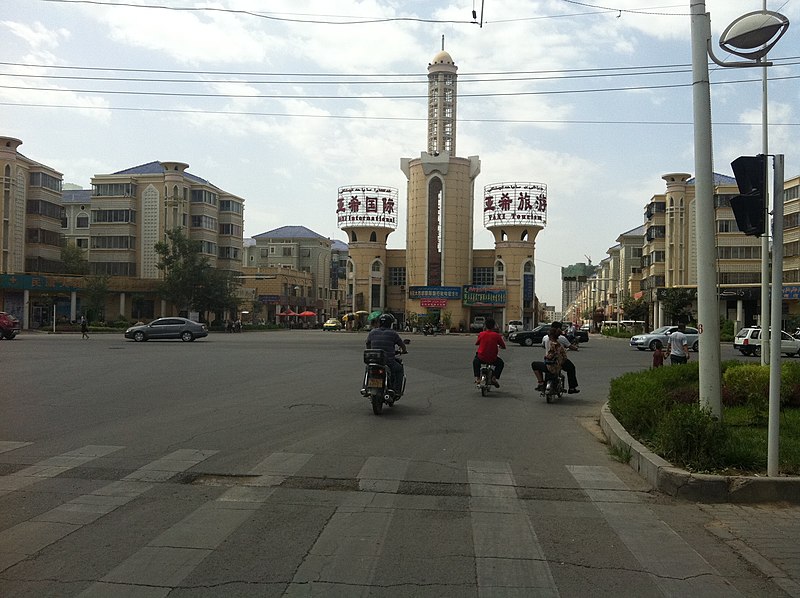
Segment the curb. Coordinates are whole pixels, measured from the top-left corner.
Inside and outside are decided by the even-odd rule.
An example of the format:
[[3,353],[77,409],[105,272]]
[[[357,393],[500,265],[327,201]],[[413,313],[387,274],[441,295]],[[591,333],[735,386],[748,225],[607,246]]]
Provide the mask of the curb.
[[629,465],[655,488],[659,491],[673,497],[696,502],[715,503],[758,503],[781,502],[800,504],[800,477],[776,477],[730,476],[692,473],[674,466],[650,450],[631,436],[611,413],[607,402],[601,407],[600,425],[610,445],[630,450]]

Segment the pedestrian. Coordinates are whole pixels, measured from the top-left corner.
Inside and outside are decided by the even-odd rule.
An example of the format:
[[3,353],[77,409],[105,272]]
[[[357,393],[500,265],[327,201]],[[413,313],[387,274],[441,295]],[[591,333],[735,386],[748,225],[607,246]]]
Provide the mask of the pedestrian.
[[86,316],[81,316],[80,325],[82,335],[82,339],[87,339],[89,338],[88,331],[88,323],[85,317]]
[[685,323],[678,323],[678,329],[669,336],[669,341],[668,348],[671,365],[688,363],[689,353],[688,340],[685,334]]
[[652,367],[655,368],[662,367],[664,363],[664,353],[659,345],[654,350],[653,356]]

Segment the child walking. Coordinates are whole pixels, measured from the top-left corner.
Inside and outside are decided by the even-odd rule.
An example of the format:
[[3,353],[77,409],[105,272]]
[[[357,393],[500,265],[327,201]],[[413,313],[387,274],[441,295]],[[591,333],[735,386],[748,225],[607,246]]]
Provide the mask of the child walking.
[[660,346],[655,348],[655,350],[653,353],[653,358],[652,367],[655,368],[662,367],[664,362],[664,354]]

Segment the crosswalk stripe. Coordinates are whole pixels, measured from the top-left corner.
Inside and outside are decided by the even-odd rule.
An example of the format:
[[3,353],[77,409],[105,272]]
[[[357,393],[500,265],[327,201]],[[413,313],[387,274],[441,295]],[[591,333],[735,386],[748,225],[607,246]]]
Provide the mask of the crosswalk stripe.
[[509,464],[504,462],[468,461],[467,472],[470,489],[470,508],[476,564],[478,591],[478,596],[516,595],[525,596],[558,597],[559,593],[535,531],[516,494],[516,483]]
[[31,442],[17,441],[0,441],[0,453],[3,453],[15,450],[22,447],[32,444]]
[[49,458],[6,476],[0,478],[0,496],[25,488],[48,478],[54,477],[72,469],[85,464],[93,460],[107,455],[124,448],[120,446],[90,445]]
[[[112,482],[92,492],[73,499],[33,518],[0,532],[0,571],[5,569],[36,553],[45,547],[65,537],[74,531],[93,522],[134,499],[150,489],[152,485],[140,480],[161,477],[166,472],[177,473],[175,466],[180,462],[187,468],[197,464],[199,455],[211,455],[217,451],[191,451],[181,450],[148,464],[119,481]],[[43,467],[48,470],[54,467],[64,467],[72,463],[80,463],[110,453],[123,447],[85,447],[63,455],[51,458],[43,462]]]
[[395,493],[399,490],[400,483],[404,480],[409,464],[409,460],[403,459],[380,457],[368,457],[357,476],[360,490],[372,492]]
[[133,480],[145,482],[160,482],[165,481],[172,477],[179,472],[186,471],[219,451],[213,450],[179,449],[168,455],[143,467],[122,479],[127,480]]
[[[165,596],[187,576],[232,533],[249,519],[269,497],[281,481],[296,473],[311,459],[312,455],[295,453],[273,453],[253,468],[249,474],[257,476],[248,486],[230,488],[216,499],[201,506],[165,531],[80,594],[82,598],[103,598],[110,595],[155,598]],[[185,459],[187,455],[182,455],[179,460]]]
[[568,466],[568,470],[590,498],[613,530],[639,562],[665,596],[735,597],[742,595],[720,575],[718,571],[645,505],[630,496],[624,501],[609,497],[628,488],[609,468],[602,466]]

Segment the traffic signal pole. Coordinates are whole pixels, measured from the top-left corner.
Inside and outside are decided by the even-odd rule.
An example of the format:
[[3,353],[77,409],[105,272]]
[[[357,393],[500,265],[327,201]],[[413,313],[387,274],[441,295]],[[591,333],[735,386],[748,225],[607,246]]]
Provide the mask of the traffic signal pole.
[[773,157],[774,162],[772,255],[771,330],[770,346],[771,350],[769,390],[768,435],[767,474],[771,477],[779,476],[779,428],[781,376],[781,347],[782,327],[781,323],[783,292],[783,262],[784,250],[783,246],[784,226],[783,220],[784,214],[783,196],[784,154],[778,154]]

